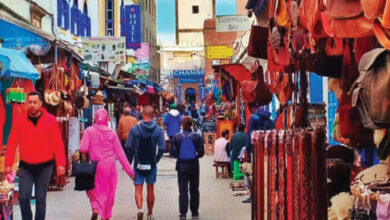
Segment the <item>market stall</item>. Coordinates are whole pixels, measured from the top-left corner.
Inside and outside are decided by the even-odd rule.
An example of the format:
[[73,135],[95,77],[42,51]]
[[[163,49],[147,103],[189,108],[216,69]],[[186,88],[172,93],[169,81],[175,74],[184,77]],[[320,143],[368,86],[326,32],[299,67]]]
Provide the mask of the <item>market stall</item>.
[[[374,193],[379,192],[377,198],[386,194],[388,178],[367,181],[369,185],[362,188],[356,187],[356,181],[352,182],[353,197],[346,200],[352,199],[354,205],[343,207],[336,197],[325,196],[327,190],[333,190],[329,169],[334,173],[347,171],[348,175],[356,174],[360,170],[373,165],[377,158],[383,161],[388,160],[390,145],[388,140],[389,116],[389,101],[390,88],[388,82],[389,38],[386,34],[390,12],[390,1],[339,1],[335,0],[321,1],[310,0],[300,1],[270,1],[254,0],[248,2],[247,9],[256,13],[258,25],[253,25],[247,51],[249,56],[267,60],[267,68],[264,73],[270,75],[270,84],[263,76],[244,83],[243,89],[250,94],[254,81],[264,83],[255,90],[254,97],[244,97],[248,100],[253,98],[255,103],[267,104],[264,94],[269,92],[275,94],[280,104],[276,126],[278,132],[252,132],[252,140],[255,145],[254,156],[253,219],[328,219],[327,204],[331,213],[349,213],[345,216],[328,217],[342,219],[376,219],[389,219],[381,214],[383,210],[389,210],[389,203],[372,202]],[[329,129],[333,131],[333,139],[360,154],[354,163],[345,161],[343,147],[332,146],[338,150],[330,158],[324,131],[323,106],[313,106],[308,98],[308,94],[316,91],[308,86],[308,76],[310,72],[329,78],[329,89],[335,93],[339,104],[333,125]],[[352,184],[349,180],[338,175],[338,185]],[[346,189],[338,189],[338,193],[351,193],[351,187]],[[301,167],[295,167],[295,161],[299,161]],[[381,209],[373,209],[377,205],[381,205]],[[318,119],[313,123],[313,116]]]

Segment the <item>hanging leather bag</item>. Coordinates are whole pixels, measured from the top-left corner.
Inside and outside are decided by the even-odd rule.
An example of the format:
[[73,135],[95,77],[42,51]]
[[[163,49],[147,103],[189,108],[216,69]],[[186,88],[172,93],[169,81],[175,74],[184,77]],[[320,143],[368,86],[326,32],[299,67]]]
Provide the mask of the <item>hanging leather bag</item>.
[[360,62],[359,67],[360,75],[353,85],[350,91],[352,94],[352,106],[356,106],[360,112],[364,126],[373,129],[390,128],[390,73],[389,75],[390,67],[390,54],[385,48],[377,48],[363,55]]
[[249,103],[253,103],[254,102],[261,106],[269,104],[272,100],[272,95],[267,85],[265,84],[264,79],[263,70],[261,66],[259,66],[257,70],[253,73],[254,75],[254,80],[248,80],[244,81],[241,83],[243,95],[244,100]]
[[332,31],[336,37],[345,38],[354,38],[358,37],[369,36],[373,34],[373,19],[368,19],[364,17],[363,10],[361,5],[360,0],[327,0],[326,7],[330,20],[330,27]]
[[268,28],[263,27],[255,25],[252,25],[251,30],[250,38],[248,48],[248,55],[254,57],[263,59],[267,59],[267,46],[268,32]]
[[373,137],[373,130],[364,127],[361,121],[359,110],[351,105],[351,101],[352,97],[344,93],[341,98],[340,105],[338,109],[339,119],[340,133],[341,137],[345,138],[350,139],[351,145],[354,147],[359,148],[367,146],[371,146],[374,142]]

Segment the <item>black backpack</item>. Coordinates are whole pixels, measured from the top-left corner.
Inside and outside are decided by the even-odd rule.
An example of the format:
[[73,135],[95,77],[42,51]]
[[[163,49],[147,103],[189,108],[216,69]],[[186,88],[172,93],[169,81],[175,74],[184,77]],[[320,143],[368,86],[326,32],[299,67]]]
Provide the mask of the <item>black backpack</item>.
[[156,163],[155,152],[153,148],[152,137],[154,130],[151,133],[151,134],[146,137],[142,137],[139,126],[137,126],[138,131],[140,135],[139,136],[139,143],[137,153],[136,152],[135,168],[137,172],[144,176],[146,176],[150,174],[152,170],[156,167]]

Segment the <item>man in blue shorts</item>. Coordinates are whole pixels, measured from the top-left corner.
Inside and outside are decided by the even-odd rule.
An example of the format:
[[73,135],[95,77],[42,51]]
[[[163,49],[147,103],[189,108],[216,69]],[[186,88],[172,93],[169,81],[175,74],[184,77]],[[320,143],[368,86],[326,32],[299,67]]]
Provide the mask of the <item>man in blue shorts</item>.
[[134,157],[134,161],[133,166],[134,166],[135,178],[134,182],[135,186],[135,198],[138,209],[138,212],[137,216],[139,220],[143,219],[143,212],[142,208],[143,198],[143,186],[145,181],[147,185],[147,197],[148,215],[147,220],[153,220],[153,209],[155,197],[154,192],[154,184],[156,183],[157,173],[157,164],[165,151],[165,140],[163,131],[161,127],[156,125],[153,121],[154,108],[150,106],[145,106],[142,113],[143,121],[138,125],[132,127],[129,133],[129,137],[125,145],[131,153],[131,158]]

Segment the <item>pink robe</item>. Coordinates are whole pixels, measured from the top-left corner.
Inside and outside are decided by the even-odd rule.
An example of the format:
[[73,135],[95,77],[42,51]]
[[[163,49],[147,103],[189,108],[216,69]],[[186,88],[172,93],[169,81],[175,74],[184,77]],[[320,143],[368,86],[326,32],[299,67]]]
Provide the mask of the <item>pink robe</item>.
[[102,110],[97,111],[95,121],[96,119],[96,124],[86,129],[81,141],[80,152],[88,152],[91,160],[98,161],[97,169],[95,177],[95,188],[86,192],[88,197],[89,197],[92,209],[97,210],[100,217],[105,218],[111,218],[112,214],[118,178],[116,166],[116,158],[117,158],[128,175],[133,174],[133,170],[130,165],[121,146],[118,136],[113,130],[108,127],[108,119],[106,110],[102,109]]

